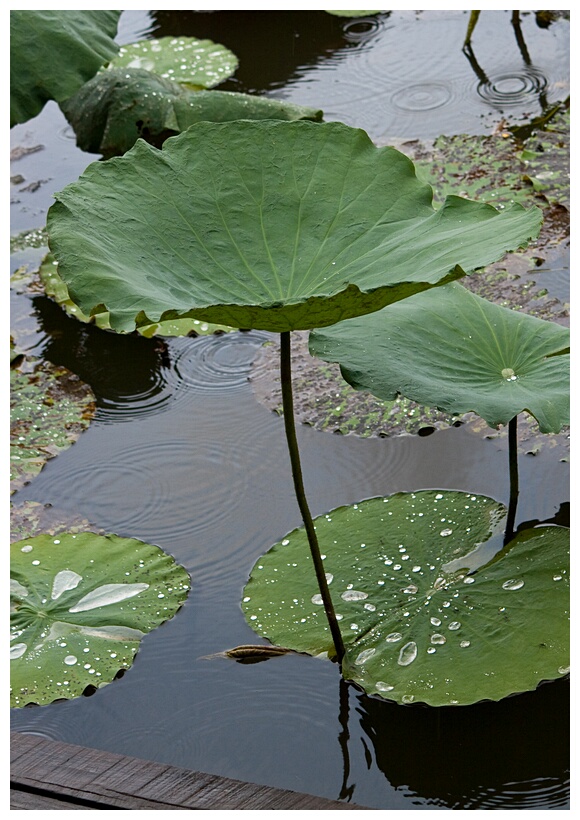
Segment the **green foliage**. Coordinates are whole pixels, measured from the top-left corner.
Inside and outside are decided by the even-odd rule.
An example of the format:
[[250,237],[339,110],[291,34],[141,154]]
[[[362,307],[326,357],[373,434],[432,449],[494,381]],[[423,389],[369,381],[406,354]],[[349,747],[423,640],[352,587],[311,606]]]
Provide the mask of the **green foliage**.
[[432,189],[418,181],[411,160],[392,148],[376,148],[364,132],[336,123],[234,121],[228,124],[198,123],[157,150],[140,141],[124,157],[90,165],[80,179],[58,194],[48,214],[49,243],[71,297],[86,315],[108,309],[113,330],[128,331],[143,324],[185,316],[232,326],[277,331],[327,326],[345,318],[367,313],[426,289],[451,281],[502,256],[506,251],[524,244],[540,230],[541,216],[538,209],[523,210],[518,204],[500,213],[490,206],[450,196],[439,210],[432,209]]
[[389,401],[400,395],[424,405],[434,406],[452,415],[474,411],[492,427],[506,424],[524,409],[537,419],[541,432],[558,432],[569,420],[569,330],[559,325],[499,306],[477,296],[458,283],[452,283],[434,291],[425,292],[365,317],[359,317],[310,334],[310,352],[324,360],[340,363],[342,375],[354,388],[369,391],[379,398]]
[[10,89],[11,95],[10,126],[23,122],[39,114],[48,100],[64,101],[95,75],[99,68],[117,54],[118,48],[113,39],[116,34],[120,11],[84,11],[76,10],[56,11],[40,10],[34,11],[10,10]]
[[[105,330],[111,330],[108,311],[97,312],[90,316],[86,316],[71,299],[67,287],[58,274],[57,265],[51,254],[47,254],[40,265],[39,274],[47,296],[53,298],[68,314],[85,323],[93,323],[98,327]],[[149,338],[155,336],[168,337],[208,335],[229,332],[235,329],[224,325],[210,324],[197,319],[189,318],[177,319],[138,326],[137,331],[140,335]]]
[[58,699],[78,697],[89,687],[103,687],[132,664],[142,636],[172,617],[182,605],[189,591],[189,576],[172,558],[157,547],[136,540],[87,532],[75,534],[66,533],[58,536],[40,535],[11,544],[11,705],[20,707],[30,703],[44,705]]
[[109,68],[134,69],[144,69],[177,83],[185,84],[196,89],[214,87],[234,74],[239,64],[236,55],[224,46],[207,39],[201,40],[191,37],[177,37],[167,36],[159,39],[145,40],[121,47],[118,54],[109,64]]
[[[398,494],[339,508],[315,519],[329,585],[346,649],[342,665],[343,676],[361,686],[366,692],[402,703],[426,703],[433,706],[467,704],[486,699],[497,700],[514,693],[535,689],[541,681],[559,678],[569,670],[569,530],[555,526],[524,531],[497,555],[505,508],[487,497],[443,490]],[[305,530],[296,528],[257,561],[243,595],[242,607],[248,623],[257,633],[276,644],[315,655],[334,653],[317,588]]]
[[78,146],[88,152],[102,154],[105,158],[125,154],[140,137],[159,148],[169,136],[174,136],[200,121],[224,122],[241,119],[318,120],[322,118],[322,111],[290,103],[241,93],[217,91],[193,91],[188,87],[144,69],[128,68],[101,72],[83,86],[78,93],[60,106],[75,132]]

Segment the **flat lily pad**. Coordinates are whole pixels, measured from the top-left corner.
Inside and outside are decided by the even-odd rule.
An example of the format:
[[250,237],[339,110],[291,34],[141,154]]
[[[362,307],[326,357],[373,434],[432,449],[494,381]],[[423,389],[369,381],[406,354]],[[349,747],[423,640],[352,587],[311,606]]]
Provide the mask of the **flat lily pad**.
[[310,352],[325,360],[340,363],[343,376],[354,388],[368,390],[381,399],[392,400],[399,394],[419,403],[434,406],[456,416],[474,410],[491,427],[503,426],[524,409],[535,417],[542,432],[558,432],[569,420],[569,331],[559,325],[496,305],[472,293],[457,282],[434,291],[425,292],[369,316],[356,318],[310,335]]
[[38,474],[48,460],[73,444],[90,423],[95,411],[95,398],[91,389],[76,376],[65,368],[21,355],[16,358],[10,373],[11,392],[10,405],[10,432],[11,492],[16,491]]
[[238,58],[226,47],[207,39],[202,40],[192,37],[174,37],[168,36],[157,39],[145,40],[121,47],[118,54],[109,64],[109,68],[134,68],[148,70],[174,82],[200,88],[212,88],[233,75],[239,66]]
[[197,123],[157,150],[140,141],[123,157],[90,165],[80,179],[58,194],[48,214],[49,245],[72,297],[86,315],[107,308],[113,330],[133,330],[136,325],[187,316],[238,327],[279,332],[325,326],[345,318],[373,311],[418,292],[456,279],[525,243],[540,230],[540,209],[526,210],[517,205],[500,212],[487,205],[450,196],[441,208],[433,210],[431,188],[418,181],[412,162],[394,148],[376,148],[365,132],[338,123],[268,122]]
[[[369,693],[402,703],[425,703],[433,706],[467,704],[485,700],[498,700],[513,693],[533,690],[541,681],[556,679],[569,671],[569,530],[561,527],[544,527],[523,531],[501,552],[503,506],[489,498],[460,492],[443,490],[396,494],[385,498],[375,498],[337,509],[315,519],[329,584],[346,651],[342,666],[343,675]],[[244,591],[242,606],[247,622],[259,634],[276,644],[314,655],[331,656],[334,652],[303,528],[291,532],[256,562]]]
[[11,705],[20,707],[30,703],[44,705],[58,699],[79,697],[89,686],[97,688],[111,682],[119,673],[131,666],[143,636],[173,616],[185,601],[190,585],[188,573],[158,547],[135,540],[86,532],[75,534],[66,533],[58,536],[40,535],[11,544]]

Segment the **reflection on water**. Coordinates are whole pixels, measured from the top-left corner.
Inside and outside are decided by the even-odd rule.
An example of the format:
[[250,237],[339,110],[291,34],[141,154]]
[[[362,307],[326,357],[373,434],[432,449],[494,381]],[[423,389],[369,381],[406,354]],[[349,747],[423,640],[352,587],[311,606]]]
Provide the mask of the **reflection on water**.
[[430,139],[442,134],[490,132],[505,114],[513,122],[541,114],[544,107],[566,97],[569,91],[568,22],[558,21],[543,29],[532,12],[522,12],[517,25],[513,25],[510,11],[483,11],[472,38],[471,49],[465,53],[462,49],[470,13],[463,11],[424,11],[394,10],[371,17],[353,19],[334,17],[323,11],[216,12],[153,12],[156,37],[176,32],[223,43],[238,55],[241,63],[235,77],[220,85],[220,89],[266,94],[324,110],[326,120],[338,120],[366,130],[372,138],[382,143],[401,138]]
[[[293,494],[282,420],[258,405],[247,382],[254,353],[269,335],[255,332],[161,341],[107,333],[69,318],[47,297],[13,296],[14,320],[25,349],[71,369],[94,388],[98,409],[94,423],[75,445],[50,463],[13,501],[37,500],[85,517],[101,528],[161,545],[191,572],[192,592],[180,614],[144,638],[134,666],[119,680],[89,697],[39,708],[12,710],[12,728],[64,741],[384,809],[567,808],[568,683],[563,680],[503,701],[453,709],[404,708],[365,695],[340,679],[334,664],[293,654],[252,665],[204,657],[256,639],[240,611],[240,595],[255,560],[301,521]],[[540,30],[532,14],[521,13],[527,61],[506,12],[483,12],[471,42],[480,75],[461,49],[469,13],[394,11],[352,21],[322,12],[124,12],[118,41],[127,43],[142,36],[191,35],[224,43],[240,57],[240,70],[222,89],[262,93],[325,109],[326,117],[364,128],[376,139],[484,132],[505,113],[516,119],[568,94],[567,23]],[[506,441],[481,439],[461,427],[422,437],[370,440],[334,436],[305,428],[299,430],[306,487],[314,515],[369,497],[420,488],[466,489],[507,502],[509,495]],[[77,150],[57,106],[50,103],[38,118],[11,131],[14,145],[45,146],[13,163],[25,180],[13,190],[13,232],[43,225],[53,192],[78,176],[93,157]],[[521,457],[518,525],[551,520],[566,524],[569,468],[555,448]]]

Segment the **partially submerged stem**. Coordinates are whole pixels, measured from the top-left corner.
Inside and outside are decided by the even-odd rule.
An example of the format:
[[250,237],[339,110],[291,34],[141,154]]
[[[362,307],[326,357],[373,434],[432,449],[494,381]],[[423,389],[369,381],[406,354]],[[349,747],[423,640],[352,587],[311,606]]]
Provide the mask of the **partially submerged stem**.
[[510,485],[510,495],[504,543],[505,545],[513,536],[516,510],[519,492],[519,484],[517,454],[517,414],[509,421],[508,430],[509,465]]
[[282,398],[284,422],[292,470],[295,492],[307,535],[317,580],[334,645],[338,662],[341,662],[345,652],[341,634],[331,598],[315,529],[305,493],[302,476],[302,472],[294,419],[291,367],[291,350],[290,331],[281,332],[280,363]]

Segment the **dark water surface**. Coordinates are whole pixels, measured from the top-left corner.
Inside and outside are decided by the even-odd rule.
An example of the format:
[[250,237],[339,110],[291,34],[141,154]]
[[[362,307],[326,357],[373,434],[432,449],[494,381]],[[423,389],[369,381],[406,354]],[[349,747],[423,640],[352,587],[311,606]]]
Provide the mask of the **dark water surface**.
[[[385,809],[568,809],[568,683],[564,679],[500,702],[453,708],[400,707],[366,695],[341,680],[333,663],[291,655],[251,665],[203,657],[240,644],[260,642],[240,613],[241,592],[256,558],[301,521],[293,494],[282,420],[257,403],[248,380],[252,360],[269,334],[254,332],[168,341],[165,350],[155,341],[106,333],[71,320],[46,296],[14,296],[11,321],[28,351],[69,368],[92,386],[98,402],[97,417],[75,445],[52,461],[13,501],[35,500],[81,515],[108,531],[160,545],[191,573],[192,593],[176,617],[145,637],[133,667],[122,678],[88,698],[12,711],[12,729],[180,766]],[[440,133],[483,132],[503,113],[460,49],[468,19],[465,12],[391,12],[370,20],[343,20],[318,12],[125,12],[119,36],[124,43],[145,35],[187,34],[224,43],[240,56],[240,70],[223,88],[263,93],[323,108],[327,117],[365,128],[374,139],[435,136]],[[372,496],[423,488],[451,488],[489,495],[506,504],[509,496],[506,441],[482,439],[460,427],[421,437],[364,440],[299,429],[307,493],[314,515]],[[483,12],[474,37],[474,50],[510,117],[534,116],[541,107],[540,93],[555,101],[566,95],[568,23],[540,30],[532,14],[521,19],[531,63],[524,60],[506,12]],[[13,164],[12,172],[43,183],[37,190],[13,193],[12,232],[43,226],[52,193],[77,177],[94,157],[78,151],[57,106],[49,104],[39,117],[12,130],[12,145],[46,146]],[[570,468],[558,447],[520,458],[520,498],[517,523],[566,519]],[[14,254],[11,267],[36,263],[43,250]],[[505,102],[518,91],[526,100]]]

